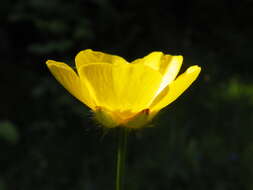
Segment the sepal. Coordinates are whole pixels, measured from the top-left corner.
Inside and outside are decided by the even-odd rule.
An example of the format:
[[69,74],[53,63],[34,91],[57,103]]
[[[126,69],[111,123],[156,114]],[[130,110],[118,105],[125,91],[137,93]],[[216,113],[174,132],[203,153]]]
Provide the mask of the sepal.
[[143,127],[145,125],[151,120],[150,115],[150,111],[149,109],[146,109],[142,110],[142,111],[138,113],[134,116],[127,120],[123,125],[124,126],[128,128],[132,128],[135,129]]
[[107,110],[100,107],[96,107],[96,110],[94,112],[94,119],[99,122],[99,123],[105,127],[109,128],[113,128],[118,126],[119,125],[113,118],[109,111],[107,111]]

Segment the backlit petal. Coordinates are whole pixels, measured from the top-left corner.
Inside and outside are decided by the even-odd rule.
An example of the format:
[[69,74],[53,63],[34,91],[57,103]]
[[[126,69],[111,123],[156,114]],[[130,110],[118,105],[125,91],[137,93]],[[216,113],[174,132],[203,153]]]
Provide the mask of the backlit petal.
[[89,92],[88,89],[83,86],[80,79],[73,69],[64,63],[60,62],[57,62],[52,60],[48,60],[46,63],[49,69],[54,76],[64,87],[66,89],[74,96],[79,100],[85,104],[92,109],[95,107],[94,102],[93,102]]
[[116,111],[117,109],[119,112],[124,111],[131,110],[131,112],[138,112],[144,109],[146,109],[153,99],[155,94],[159,88],[160,84],[162,78],[160,73],[142,64],[116,64],[118,65],[103,63],[93,64],[85,65],[80,68],[80,74],[81,80],[90,85],[93,90],[98,102],[98,106],[104,107],[107,109]]
[[181,56],[174,56],[166,54],[165,56],[162,52],[153,52],[142,58],[138,59],[132,62],[134,64],[143,64],[148,66],[158,71],[162,74],[163,78],[159,89],[157,92],[158,95],[168,84],[169,84],[175,79],[181,67],[183,61],[183,57]]
[[143,64],[148,66],[155,70],[160,71],[161,61],[162,58],[164,54],[161,52],[153,52],[144,57],[139,59],[136,59],[136,60],[131,63],[133,64]]
[[197,77],[199,74],[201,70],[202,69],[198,66],[190,66],[192,67],[188,68],[186,72],[181,75],[174,81],[165,88],[161,92],[152,103],[150,107],[151,110],[154,111],[158,111],[166,106],[178,98],[192,83]]
[[105,53],[103,53],[98,51],[94,51],[90,49],[88,49],[86,50],[80,51],[75,58],[75,61],[77,70],[79,70],[80,67],[84,65],[96,63],[100,63],[102,62],[115,64],[119,63],[127,63],[127,61],[121,57],[120,56],[112,55]]
[[163,79],[159,89],[157,93],[158,94],[169,84],[175,79],[181,67],[183,61],[183,57],[181,56],[176,56],[166,55],[164,56],[163,56],[161,61],[160,72],[162,73],[163,77]]

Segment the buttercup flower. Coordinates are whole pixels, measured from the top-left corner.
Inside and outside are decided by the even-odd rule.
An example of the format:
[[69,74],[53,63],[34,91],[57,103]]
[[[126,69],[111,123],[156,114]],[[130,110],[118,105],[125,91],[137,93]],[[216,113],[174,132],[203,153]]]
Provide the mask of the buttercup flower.
[[51,60],[48,60],[46,63],[51,72],[55,77],[69,92],[93,111],[95,117],[103,126],[111,128],[119,126],[131,128],[138,128],[142,127],[150,121],[160,110],[168,105],[178,98],[192,83],[196,79],[200,72],[201,68],[197,65],[189,67],[184,73],[177,77],[179,71],[183,60],[183,56],[175,56],[164,54],[161,52],[153,52],[142,58],[136,60],[130,63],[121,57],[87,49],[78,53],[75,59],[76,69],[77,73],[70,67],[64,63]]

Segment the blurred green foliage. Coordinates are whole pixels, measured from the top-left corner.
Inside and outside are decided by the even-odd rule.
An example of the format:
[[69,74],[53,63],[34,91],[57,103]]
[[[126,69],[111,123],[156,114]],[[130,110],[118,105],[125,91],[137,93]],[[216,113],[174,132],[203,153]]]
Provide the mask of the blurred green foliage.
[[12,122],[6,121],[1,121],[0,124],[0,137],[1,139],[5,139],[7,141],[11,143],[16,143],[18,141],[19,135],[19,134],[16,129],[16,126],[11,123]]
[[0,51],[1,57],[0,84],[1,88],[0,99],[0,190],[83,190],[112,189],[114,185],[117,137],[114,130],[104,134],[103,130],[93,122],[89,110],[70,95],[53,78],[44,64],[47,59],[53,59],[73,64],[75,54],[81,50],[89,48],[120,55],[130,60],[141,57],[154,50],[175,54],[181,54],[185,57],[182,72],[189,66],[196,64],[203,68],[200,78],[175,102],[159,114],[151,127],[132,133],[129,140],[127,179],[127,189],[136,190],[168,190],[194,190],[198,189],[213,190],[251,190],[253,186],[253,108],[252,54],[253,28],[251,23],[253,2],[249,0],[234,1],[230,0],[155,1],[137,0],[122,1],[110,0],[56,0],[52,1],[34,0],[3,0],[0,7]]

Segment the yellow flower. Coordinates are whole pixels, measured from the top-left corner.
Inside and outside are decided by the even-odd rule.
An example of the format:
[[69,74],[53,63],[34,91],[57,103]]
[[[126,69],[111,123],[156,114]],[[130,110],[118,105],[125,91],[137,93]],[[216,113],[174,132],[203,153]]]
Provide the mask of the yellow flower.
[[51,72],[60,83],[75,97],[90,108],[94,113],[94,117],[103,125],[110,128],[119,126],[133,128],[138,128],[142,127],[146,124],[162,109],[178,98],[191,84],[196,79],[200,72],[201,68],[197,65],[189,67],[185,72],[176,78],[182,64],[183,56],[175,56],[164,54],[161,52],[153,52],[142,58],[134,61],[130,63],[121,57],[87,49],[78,53],[75,59],[77,73],[65,63],[48,60],[46,63]]

